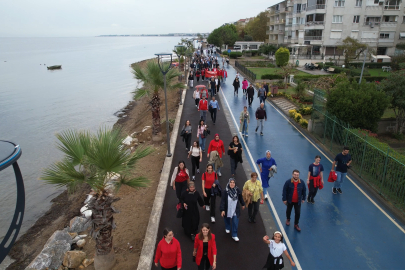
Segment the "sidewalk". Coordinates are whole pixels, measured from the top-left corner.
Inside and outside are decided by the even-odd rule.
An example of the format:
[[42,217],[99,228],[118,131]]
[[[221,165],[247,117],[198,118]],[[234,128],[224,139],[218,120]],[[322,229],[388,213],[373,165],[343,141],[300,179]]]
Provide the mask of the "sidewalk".
[[[202,223],[209,223],[211,227],[211,231],[216,235],[216,242],[218,251],[217,258],[217,269],[237,270],[240,269],[261,269],[265,263],[269,250],[267,246],[262,242],[262,237],[267,234],[264,223],[269,227],[275,228],[274,222],[265,205],[261,205],[261,209],[256,219],[257,223],[255,224],[248,222],[248,215],[247,208],[241,211],[238,232],[239,242],[235,242],[230,235],[225,233],[225,228],[224,221],[219,212],[220,198],[217,198],[216,205],[216,223],[211,223],[209,213],[200,207],[200,227]],[[182,269],[197,269],[196,263],[192,261],[193,243],[189,237],[185,235],[182,225],[182,219],[176,218],[176,205],[178,201],[176,197],[175,192],[170,185],[170,181],[173,170],[180,160],[185,160],[187,168],[191,168],[191,162],[187,157],[187,153],[185,149],[185,144],[179,136],[173,156],[173,163],[168,180],[168,185],[157,237],[157,244],[162,238],[162,230],[167,227],[173,230],[176,238],[180,242],[182,251],[183,265]],[[206,149],[216,133],[218,133],[223,141],[227,153],[227,148],[232,139],[233,131],[232,132],[228,123],[223,100],[220,103],[220,110],[217,115],[216,125],[212,125],[210,114],[207,115],[207,123],[212,133],[208,137],[206,143]],[[192,142],[196,139],[196,130],[198,123],[199,115],[192,96],[193,90],[188,89],[186,95],[183,105],[183,112],[180,124],[180,130],[186,121],[190,120],[193,130]],[[220,169],[222,175],[219,179],[221,185],[224,189],[231,175],[229,156],[225,154],[223,158],[224,167]],[[241,190],[247,178],[243,167],[239,163],[236,173],[236,184]],[[198,190],[202,196],[201,179],[201,174],[197,174],[195,183]],[[208,160],[205,152],[203,156],[203,160],[200,164],[200,171],[203,172]],[[266,214],[265,221],[263,221],[261,216],[262,208]],[[197,82],[195,80],[193,85],[204,84],[208,82]],[[248,161],[244,160],[244,166],[249,165]],[[226,83],[230,86],[232,82],[229,79]],[[217,94],[216,98],[221,100],[221,95]],[[161,269],[154,266],[151,269]],[[287,262],[285,269],[289,269]]]

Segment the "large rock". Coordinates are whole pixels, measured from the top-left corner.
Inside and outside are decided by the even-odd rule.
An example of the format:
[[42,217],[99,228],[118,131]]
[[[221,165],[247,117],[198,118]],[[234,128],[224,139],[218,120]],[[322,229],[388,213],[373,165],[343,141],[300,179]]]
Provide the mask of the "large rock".
[[78,240],[76,244],[79,248],[83,248],[85,246],[86,242],[86,240],[85,239],[81,239],[79,240]]
[[85,218],[77,216],[72,219],[71,219],[70,223],[69,232],[81,232],[87,230],[88,227],[89,229],[90,223],[91,225],[90,221]]
[[69,268],[78,268],[86,257],[86,253],[82,251],[78,251],[74,250],[76,251],[70,251],[66,252],[64,257],[63,260],[63,265]]
[[88,267],[90,265],[94,262],[94,258],[90,259],[85,259],[82,263],[82,264],[84,267]]
[[64,231],[55,231],[53,235],[49,238],[45,245],[43,249],[36,257],[28,266],[25,270],[34,270],[32,269],[38,270],[53,269],[57,269],[62,263],[65,253],[71,249],[72,239],[68,232]]

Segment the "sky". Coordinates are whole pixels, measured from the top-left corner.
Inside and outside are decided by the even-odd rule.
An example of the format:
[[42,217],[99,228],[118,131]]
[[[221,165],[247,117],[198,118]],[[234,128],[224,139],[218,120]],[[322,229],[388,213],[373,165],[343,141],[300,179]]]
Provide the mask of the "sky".
[[225,23],[255,16],[281,0],[228,0],[224,1],[212,0],[198,1],[188,0],[68,0],[0,0],[0,37],[73,37],[107,35],[138,34],[196,33],[204,33],[209,32]]

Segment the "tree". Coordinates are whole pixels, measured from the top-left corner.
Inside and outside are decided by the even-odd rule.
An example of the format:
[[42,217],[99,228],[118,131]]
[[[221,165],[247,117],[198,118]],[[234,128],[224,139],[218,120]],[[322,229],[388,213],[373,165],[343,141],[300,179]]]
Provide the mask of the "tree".
[[[349,67],[350,61],[355,60],[353,59],[358,59],[362,52],[364,52],[369,47],[367,45],[356,40],[348,36],[342,41],[343,45],[338,46],[338,49],[342,50],[344,54],[345,59],[344,60],[346,67]],[[368,52],[371,53],[371,51]]]
[[396,119],[396,132],[398,135],[401,131],[401,127],[404,127],[405,123],[405,70],[399,70],[401,71],[391,72],[387,78],[380,83],[379,87],[386,93],[389,98],[390,103],[389,107],[394,111]]
[[236,41],[238,40],[239,36],[238,37],[238,32],[235,25],[231,24],[227,24],[213,30],[213,32],[209,35],[207,39],[208,43],[213,44],[218,47],[220,47],[224,44],[231,46],[233,46]]
[[389,104],[389,101],[386,94],[378,89],[377,88],[376,84],[363,82],[359,84],[355,81],[344,80],[336,85],[333,89],[327,96],[327,100],[326,105],[327,111],[334,115],[341,120],[345,121],[353,127],[356,128],[371,130],[373,132],[377,132],[378,123]]
[[285,91],[287,89],[287,85],[288,77],[293,74],[297,73],[297,71],[294,66],[294,65],[290,63],[283,66],[281,66],[279,71],[277,71],[277,75],[278,74],[282,76],[283,76],[284,80],[284,87]]
[[91,236],[95,239],[96,247],[95,267],[102,265],[111,268],[115,262],[114,256],[112,231],[115,227],[113,214],[117,213],[112,204],[120,199],[113,195],[122,185],[134,187],[143,187],[147,186],[148,180],[142,176],[134,176],[133,171],[138,160],[150,154],[154,150],[149,147],[139,147],[132,153],[121,144],[124,138],[118,129],[108,129],[104,128],[99,130],[95,136],[86,131],[82,131],[68,130],[56,135],[58,142],[57,146],[59,150],[63,152],[64,156],[61,161],[56,162],[44,170],[40,179],[48,183],[61,187],[66,187],[70,193],[74,192],[82,184],[89,184],[95,193],[88,204],[88,208],[92,211],[91,221]]
[[242,40],[247,41],[253,41],[253,37],[248,35],[244,35],[244,39]]
[[277,51],[277,47],[275,45],[271,44],[262,44],[259,48],[259,53],[261,54],[265,54],[270,55],[270,53],[273,53]]
[[395,55],[391,57],[391,66],[393,70],[398,70],[402,69],[400,65],[400,64],[405,63],[405,53],[400,53],[402,54]]
[[268,18],[266,15],[266,12],[261,12],[253,19],[248,22],[245,27],[246,34],[247,34],[253,37],[253,40],[258,41],[263,41],[269,37],[266,33],[267,28]]
[[276,60],[276,64],[279,66],[283,66],[287,65],[288,61],[289,61],[290,53],[288,49],[284,47],[280,47],[276,52],[275,54]]
[[[158,64],[157,61],[151,61],[148,62],[145,68],[143,68],[139,65],[135,65],[133,68],[133,72],[135,79],[139,80],[142,84],[142,86],[134,91],[134,99],[137,100],[145,96],[151,97],[149,103],[151,105],[152,117],[153,122],[152,125],[152,132],[153,140],[157,141],[162,139],[161,132],[161,128],[160,105],[161,101],[160,96],[161,91],[164,90],[164,79]],[[181,73],[176,69],[170,69],[166,76],[166,87],[167,91],[184,88],[184,84],[180,82],[176,82],[177,78]]]
[[209,44],[213,44],[218,47],[221,47],[223,44],[223,40],[221,34],[221,29],[219,28],[215,29],[208,35],[207,41]]

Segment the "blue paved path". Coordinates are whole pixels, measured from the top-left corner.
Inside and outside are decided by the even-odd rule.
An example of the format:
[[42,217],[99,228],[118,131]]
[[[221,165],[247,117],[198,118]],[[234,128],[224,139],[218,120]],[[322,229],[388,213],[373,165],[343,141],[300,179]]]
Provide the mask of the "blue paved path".
[[[249,137],[245,140],[254,160],[263,157],[266,149],[270,149],[278,165],[278,172],[275,177],[270,180],[269,194],[296,254],[302,269],[405,269],[405,234],[352,183],[348,180],[342,185],[343,195],[332,195],[332,184],[327,182],[327,177],[332,163],[286,120],[268,101],[266,107],[268,118],[264,128],[264,136],[255,133],[256,123],[255,117],[252,119],[249,128]],[[325,188],[319,191],[315,199],[315,205],[305,203],[302,205],[300,222],[301,232],[295,231],[293,226],[285,226],[285,212],[286,208],[281,199],[283,185],[287,179],[291,178],[292,170],[297,168],[301,173],[301,179],[306,180],[309,164],[313,163],[315,155],[321,155],[325,171]],[[239,124],[239,115],[244,106],[248,104],[240,88],[239,95],[234,97],[232,83],[236,73],[234,67],[227,67],[228,79],[222,86],[221,98],[225,98],[234,117]],[[253,115],[260,101],[255,97],[252,107],[248,110]],[[403,229],[405,224],[400,224]]]

